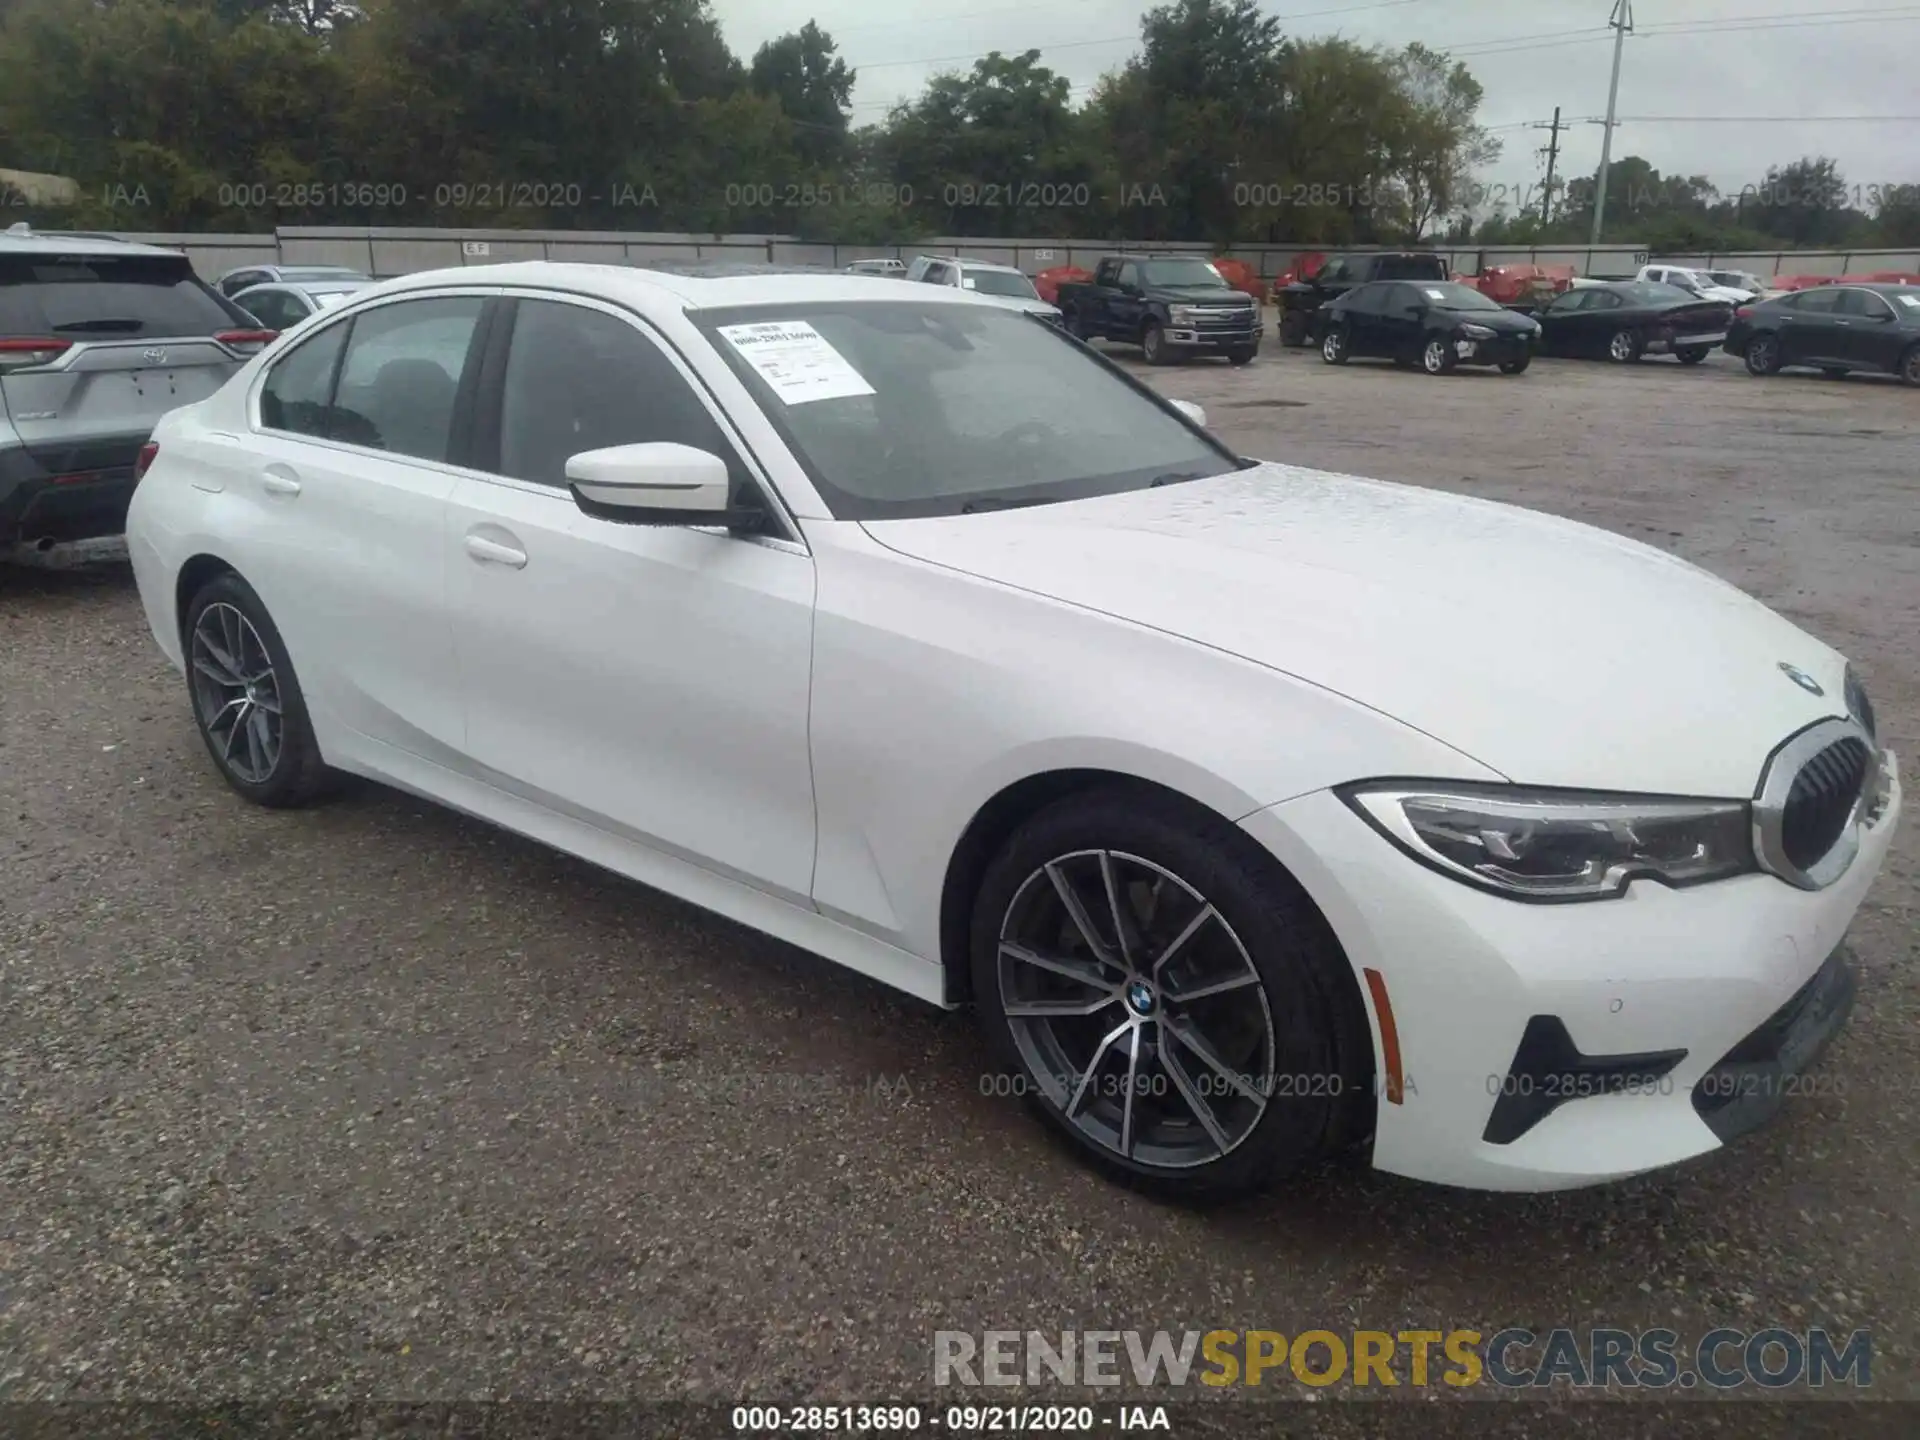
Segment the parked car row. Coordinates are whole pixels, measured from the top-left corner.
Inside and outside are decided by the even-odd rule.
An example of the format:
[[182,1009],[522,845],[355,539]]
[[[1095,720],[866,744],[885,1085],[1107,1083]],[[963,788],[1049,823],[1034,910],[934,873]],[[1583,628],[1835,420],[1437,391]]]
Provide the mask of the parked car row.
[[[1920,386],[1920,286],[1897,284],[1833,285],[1732,302],[1703,275],[1685,275],[1686,285],[1650,279],[1597,283],[1568,289],[1532,316],[1502,305],[1472,286],[1451,281],[1372,279],[1348,287],[1335,278],[1338,295],[1309,309],[1304,301],[1284,320],[1282,334],[1319,348],[1326,363],[1341,366],[1356,358],[1382,358],[1438,376],[1464,365],[1496,366],[1507,375],[1523,374],[1536,354],[1633,364],[1650,355],[1669,355],[1684,366],[1700,365],[1719,347],[1743,359],[1752,375],[1768,375],[1792,366],[1818,368],[1837,379],[1853,371],[1889,373]],[[1408,257],[1386,257],[1374,270],[1406,265]]]

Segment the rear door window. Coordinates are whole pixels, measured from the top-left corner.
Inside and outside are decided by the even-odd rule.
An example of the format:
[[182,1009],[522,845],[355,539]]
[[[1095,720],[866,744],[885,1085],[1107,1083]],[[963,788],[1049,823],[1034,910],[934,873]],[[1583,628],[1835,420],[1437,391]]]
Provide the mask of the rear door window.
[[328,438],[425,460],[447,460],[455,402],[484,302],[479,296],[425,298],[389,304],[361,313],[354,320],[329,422]]
[[1376,278],[1386,280],[1419,279],[1431,279],[1444,278],[1444,265],[1426,257],[1408,256],[1389,256],[1381,258]]
[[54,336],[79,342],[90,339],[205,336],[248,324],[247,316],[199,281],[184,257],[161,256],[47,255],[0,256],[0,336]]
[[259,404],[260,423],[270,429],[318,438],[325,437],[338,363],[351,324],[336,324],[299,345],[272,365],[261,388]]

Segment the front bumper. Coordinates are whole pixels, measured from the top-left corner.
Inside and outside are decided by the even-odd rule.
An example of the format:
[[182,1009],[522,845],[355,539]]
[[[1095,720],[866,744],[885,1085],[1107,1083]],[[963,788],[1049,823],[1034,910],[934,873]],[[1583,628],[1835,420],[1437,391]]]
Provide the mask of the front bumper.
[[1526,336],[1497,336],[1490,339],[1458,338],[1453,343],[1459,363],[1471,365],[1494,365],[1516,362],[1529,357],[1532,352],[1532,340]]
[[[1836,1033],[1846,1013],[1832,992],[1807,987],[1824,972],[1887,854],[1902,804],[1895,757],[1887,757],[1895,779],[1886,805],[1847,872],[1824,891],[1802,891],[1763,873],[1677,891],[1641,880],[1621,899],[1569,905],[1527,904],[1476,890],[1409,860],[1326,791],[1251,814],[1241,824],[1287,866],[1320,905],[1357,973],[1379,971],[1395,1017],[1405,1082],[1402,1103],[1379,1100],[1372,1162],[1382,1170],[1428,1181],[1492,1190],[1551,1190],[1599,1183],[1670,1165],[1713,1150],[1811,1088],[1788,1083]],[[1557,1020],[1571,1053],[1583,1060],[1628,1060],[1611,1079],[1569,1064],[1547,1064],[1548,1081],[1569,1092],[1525,1125],[1489,1130],[1536,1018]],[[1385,1072],[1376,1013],[1376,1070]]]
[[1255,324],[1251,329],[1221,330],[1206,328],[1170,326],[1162,331],[1164,343],[1172,347],[1199,352],[1226,353],[1257,350],[1263,333],[1263,325]]

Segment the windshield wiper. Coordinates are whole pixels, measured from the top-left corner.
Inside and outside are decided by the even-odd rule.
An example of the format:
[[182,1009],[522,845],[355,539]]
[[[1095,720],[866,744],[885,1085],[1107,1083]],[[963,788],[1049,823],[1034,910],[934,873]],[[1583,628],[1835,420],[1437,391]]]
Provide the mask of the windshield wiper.
[[987,497],[966,502],[960,508],[960,513],[965,514],[1029,507],[1047,503],[1044,499],[1034,498],[1000,497]]
[[1158,488],[1167,485],[1195,480],[1207,477],[1208,472],[1168,472],[1155,477],[1150,483],[1149,488]]
[[144,321],[132,318],[98,318],[60,324],[51,327],[56,332],[127,333],[136,332],[144,328]]

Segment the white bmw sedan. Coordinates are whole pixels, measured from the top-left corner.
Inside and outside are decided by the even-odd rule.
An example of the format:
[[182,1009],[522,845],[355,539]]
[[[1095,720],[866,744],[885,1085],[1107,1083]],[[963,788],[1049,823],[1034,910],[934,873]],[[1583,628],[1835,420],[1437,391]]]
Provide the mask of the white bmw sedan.
[[1526,1191],[1601,1182],[1706,1153],[1767,1117],[1843,1023],[1854,992],[1843,936],[1888,850],[1901,802],[1896,767],[1844,657],[1713,576],[1651,548],[1519,508],[1237,457],[1184,410],[1058,331],[959,290],[878,286],[856,275],[692,275],[531,263],[416,275],[365,290],[262,352],[216,395],[161,422],[131,506],[129,545],[153,635],[185,676],[195,721],[224,779],[254,803],[298,805],[345,771],[433,798],[724,914],[939,1005],[977,1007],[1014,1091],[1092,1160],[1137,1182],[1188,1195],[1233,1193],[1363,1143],[1380,1169],[1458,1185]]

